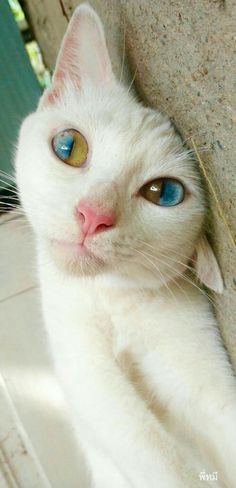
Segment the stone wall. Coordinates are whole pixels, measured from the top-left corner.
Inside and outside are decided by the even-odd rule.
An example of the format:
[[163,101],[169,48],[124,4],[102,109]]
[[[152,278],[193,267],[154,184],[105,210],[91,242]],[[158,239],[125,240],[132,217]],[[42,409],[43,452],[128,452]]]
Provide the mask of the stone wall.
[[[222,208],[231,233],[231,238],[220,214],[211,191],[212,218],[208,225],[208,230],[224,276],[225,290],[222,296],[214,297],[217,313],[227,348],[236,366],[236,246],[232,241],[236,236],[236,80],[235,72],[236,52],[236,4],[235,0],[138,0],[91,0],[91,4],[97,11],[101,17],[105,26],[109,49],[112,59],[115,73],[120,77],[124,42],[125,37],[125,66],[122,79],[129,81],[135,73],[135,88],[145,102],[168,113],[185,141],[192,136],[200,152],[208,176],[216,192],[219,203]],[[69,18],[79,2],[71,0],[24,0],[33,27],[48,67],[53,69],[58,49]]]

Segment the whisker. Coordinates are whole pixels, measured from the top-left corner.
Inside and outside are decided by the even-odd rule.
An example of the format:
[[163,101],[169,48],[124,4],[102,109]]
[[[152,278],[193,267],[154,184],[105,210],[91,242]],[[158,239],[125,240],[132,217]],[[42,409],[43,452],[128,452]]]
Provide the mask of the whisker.
[[161,257],[165,258],[173,262],[174,263],[179,264],[185,267],[185,269],[187,269],[193,272],[194,270],[192,266],[190,266],[187,264],[179,260],[177,260],[170,256],[166,256],[168,255],[161,253],[157,253],[161,255]]
[[189,303],[192,304],[192,299],[191,301],[189,296],[178,281],[177,282],[177,278],[173,278],[172,276],[171,280],[179,289],[183,294]]
[[3,190],[4,189],[8,190],[8,188],[16,188],[16,185],[12,183],[11,183],[8,181],[1,178],[0,177],[0,182],[4,184]]
[[3,176],[4,178],[9,179],[15,182],[16,182],[16,178],[12,175],[2,170],[0,170],[0,176]]
[[[212,304],[212,305],[216,306],[212,298],[212,297],[208,296],[210,295],[200,287],[193,281],[186,276],[187,275],[176,270],[174,270],[176,274],[177,275],[183,279],[201,292],[201,294],[202,294],[208,298],[208,299]],[[158,257],[151,255],[153,258],[154,259],[165,266],[167,266],[169,269],[173,271],[173,267],[172,267],[166,262],[159,259]],[[149,252],[148,255],[150,255]]]
[[[146,253],[144,254],[153,258],[153,259],[157,259],[160,263],[165,265],[172,270],[174,269],[170,266],[164,261],[163,261],[154,255],[145,251],[142,252]],[[185,296],[189,298],[180,285],[170,274],[169,278],[171,278],[171,281],[174,281],[176,285],[177,286],[178,286],[185,295]],[[177,261],[174,259],[171,260],[175,263],[181,264],[186,267],[193,271],[193,270],[190,266],[184,265],[186,264],[179,261]],[[162,257],[169,259],[169,257],[162,254]],[[178,273],[180,274],[181,277],[182,275],[182,273]],[[158,253],[160,254],[159,251]],[[177,274],[177,272],[175,269],[176,272]]]
[[[17,194],[17,190],[16,187],[12,186],[14,185],[9,186],[11,185],[4,186],[6,185],[2,186],[1,184],[0,189],[1,189],[1,194],[4,193],[6,194],[11,192]],[[0,182],[1,183],[1,179]],[[2,183],[4,183],[3,181]]]
[[16,201],[15,203],[11,203],[8,201],[4,202],[0,202],[0,211],[5,211],[3,212],[10,211],[13,209],[17,209],[21,208],[17,205],[16,206]]
[[[189,261],[194,262],[194,259],[193,259],[188,256],[184,255],[181,253],[175,251],[171,249],[171,253],[173,253],[188,260]],[[156,248],[152,245],[141,239],[137,239],[138,241],[155,250],[156,252]]]
[[[18,202],[19,200],[17,196],[18,195],[2,195],[3,201],[7,200],[11,200],[9,201],[13,200]],[[1,204],[1,200],[0,202]]]
[[127,93],[128,94],[131,89],[132,86],[135,80],[135,79],[137,72],[137,66],[134,73],[134,75],[128,88]]
[[[6,197],[4,196],[6,195],[1,195],[2,200],[0,200],[0,204],[8,205],[7,204],[9,203],[5,202],[5,198],[6,198],[7,198],[7,194]],[[10,196],[9,197],[12,201],[13,199],[17,200],[18,204],[16,205],[19,207],[21,206],[18,199],[16,198],[18,197],[14,197]]]
[[[183,266],[191,271],[193,271],[193,267],[188,265],[188,264],[178,260],[174,258],[163,253],[161,253],[158,249],[158,255],[171,261],[174,263],[175,263],[179,264]],[[151,256],[153,256],[152,253]],[[188,258],[187,258],[188,260],[190,259]]]
[[201,292],[201,294],[205,296],[214,308],[215,309],[219,312],[219,308],[216,304],[215,298],[214,300],[212,296],[210,296],[208,292],[204,290],[195,283],[190,278],[189,280],[185,274],[181,275],[182,274],[178,273],[181,277],[182,275],[183,280],[190,284],[196,288]]
[[[174,263],[180,264],[184,266],[192,272],[194,271],[192,267],[187,265],[181,261],[173,259],[172,257],[166,255],[161,253],[158,250],[158,255],[159,253],[162,257],[170,260]],[[205,295],[206,295],[210,302],[216,307],[213,297],[211,296],[205,291],[195,283],[191,280],[188,280],[188,282],[199,289],[199,291]],[[152,254],[146,253],[163,264],[172,269],[170,265],[164,261],[163,262],[156,256]],[[176,271],[177,274],[187,281],[187,279],[186,275]],[[154,246],[149,245],[149,247],[153,248],[155,250]],[[147,245],[149,244],[144,241],[142,241],[142,242]],[[193,260],[191,259],[191,261],[195,261]],[[188,259],[190,258],[185,257]],[[147,252],[145,251],[144,251],[145,253]]]
[[13,206],[11,208],[6,206],[7,207],[1,207],[0,205],[0,212],[2,213],[6,213],[10,212],[12,215],[17,213],[19,215],[25,215],[24,212],[17,208]]
[[[168,286],[168,282],[164,281],[163,275],[158,267],[156,267],[154,263],[149,259],[148,259],[146,255],[142,253],[142,251],[136,249],[131,247],[131,249],[132,249],[141,254],[142,254],[145,259],[147,259],[158,272],[160,276],[161,280],[161,281],[164,286],[168,291],[177,303],[177,299],[172,289]],[[185,297],[187,301],[191,304],[192,304],[192,302],[190,298],[186,292],[178,281],[177,282],[178,278],[174,278],[171,276],[167,276],[167,279],[171,278],[170,279],[170,283],[178,288],[180,291]],[[185,319],[185,315],[183,311],[183,320]],[[153,272],[153,270],[149,268],[148,269]]]
[[[162,285],[167,288],[167,289],[171,294],[174,299],[175,299],[175,297],[172,291],[167,284],[164,279],[163,275],[158,267],[145,255],[146,254],[139,250],[138,250],[135,248],[130,246],[131,250],[132,249],[143,256],[147,261],[151,263],[151,265],[155,268],[159,275]],[[151,268],[150,271],[153,271]]]
[[[162,254],[163,257],[171,260],[172,261],[187,267],[191,271],[193,272],[194,271],[192,267],[190,266],[188,266],[180,261],[175,260],[164,254]],[[169,264],[163,261],[163,262],[156,256],[152,254],[149,255],[153,257],[153,258],[159,260],[157,261],[161,262],[167,266],[171,269],[173,269]],[[195,283],[191,281],[191,284],[197,287],[200,291],[206,294],[209,299],[210,301],[211,299],[211,297],[205,292],[200,288]],[[155,250],[156,250],[155,247],[150,244],[149,244],[141,239],[138,239],[139,241]],[[176,253],[176,254],[184,257],[189,260],[194,262],[194,260],[192,259],[187,258],[189,257],[178,253]],[[180,276],[184,277],[184,276],[181,272],[180,274],[179,272]],[[170,250],[172,251],[170,252],[176,252],[174,251]],[[147,252],[145,251],[144,251],[145,253]],[[150,254],[148,253],[147,253],[148,255]]]

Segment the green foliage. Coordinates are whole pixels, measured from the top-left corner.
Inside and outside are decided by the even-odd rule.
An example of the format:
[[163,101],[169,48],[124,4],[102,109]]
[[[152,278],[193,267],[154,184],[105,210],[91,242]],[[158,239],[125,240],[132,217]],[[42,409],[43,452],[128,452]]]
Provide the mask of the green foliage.
[[24,13],[18,1],[16,0],[8,0],[9,4],[14,16],[16,21],[19,22],[25,19]]

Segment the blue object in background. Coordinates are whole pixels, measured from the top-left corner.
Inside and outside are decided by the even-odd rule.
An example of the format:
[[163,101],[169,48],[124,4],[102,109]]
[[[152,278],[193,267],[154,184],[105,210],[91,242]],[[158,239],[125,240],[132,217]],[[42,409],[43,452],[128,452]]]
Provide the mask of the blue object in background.
[[[7,0],[0,0],[0,169],[8,173],[13,173],[13,165],[14,147],[21,122],[24,117],[35,109],[39,98],[41,94],[41,89],[35,74],[30,63],[21,35]],[[0,188],[4,185],[1,181]]]

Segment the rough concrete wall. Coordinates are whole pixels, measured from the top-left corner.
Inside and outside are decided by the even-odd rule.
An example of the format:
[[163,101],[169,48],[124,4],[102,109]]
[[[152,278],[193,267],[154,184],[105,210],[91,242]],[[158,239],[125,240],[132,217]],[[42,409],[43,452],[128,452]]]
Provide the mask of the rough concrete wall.
[[[135,85],[138,92],[147,103],[168,113],[185,140],[193,135],[197,146],[208,148],[201,154],[207,174],[213,185],[234,239],[236,239],[236,84],[235,72],[236,52],[236,0],[135,0],[91,0],[91,4],[99,13],[105,25],[109,49],[116,74],[120,75],[125,29],[126,58],[124,78],[130,80],[136,69]],[[218,212],[211,192],[212,223],[209,228],[215,250],[222,269],[225,283],[225,291],[221,297],[216,297],[216,308],[225,342],[235,366],[236,364],[236,249]],[[64,0],[64,14],[60,0],[26,0],[35,33],[43,52],[46,63],[52,70],[63,33],[73,10],[80,2],[71,0]]]

